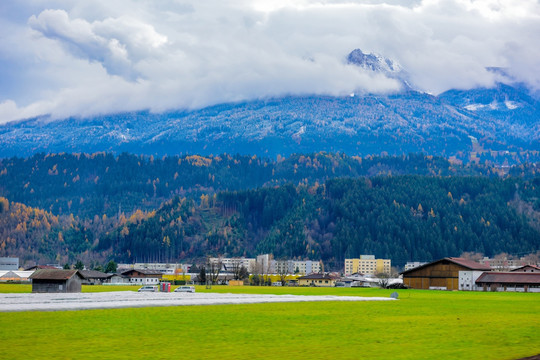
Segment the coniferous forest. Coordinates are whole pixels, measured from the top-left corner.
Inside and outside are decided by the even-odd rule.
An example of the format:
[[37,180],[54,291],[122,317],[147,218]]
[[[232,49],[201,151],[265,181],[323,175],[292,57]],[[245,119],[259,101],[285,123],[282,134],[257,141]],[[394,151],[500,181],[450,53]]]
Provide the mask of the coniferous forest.
[[19,256],[22,263],[93,261],[150,262],[197,261],[209,255],[238,256],[254,256],[260,253],[272,253],[275,258],[297,258],[322,259],[330,269],[340,269],[344,259],[367,253],[390,259],[398,267],[408,261],[427,261],[447,256],[458,256],[463,252],[479,252],[489,256],[504,252],[520,256],[540,249],[540,177],[535,166],[520,165],[503,174],[497,167],[455,165],[442,158],[414,154],[400,157],[350,157],[340,154],[319,153],[281,158],[275,160],[237,155],[166,157],[158,159],[127,154],[38,154],[28,158],[0,159],[0,256]]

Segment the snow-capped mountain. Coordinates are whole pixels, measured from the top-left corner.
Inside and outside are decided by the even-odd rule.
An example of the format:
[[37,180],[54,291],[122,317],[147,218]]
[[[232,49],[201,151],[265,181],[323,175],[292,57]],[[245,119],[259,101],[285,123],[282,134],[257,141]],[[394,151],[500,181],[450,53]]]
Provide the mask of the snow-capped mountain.
[[400,81],[405,89],[419,91],[416,87],[411,84],[409,73],[408,74],[397,61],[388,58],[376,53],[365,53],[359,49],[355,49],[347,56],[346,61],[347,63],[358,67],[366,71],[381,74],[387,77],[395,79]]
[[358,49],[354,49],[347,57],[347,63],[356,65],[366,70],[377,72],[385,74],[390,75],[398,74],[403,71],[402,67],[396,61],[386,58],[379,54],[375,53],[365,53]]
[[[353,97],[311,96],[289,96],[218,105],[194,111],[178,111],[160,114],[145,112],[115,114],[84,119],[74,118],[51,122],[35,119],[7,124],[0,127],[0,157],[28,155],[37,152],[71,152],[124,151],[152,155],[198,153],[204,154],[237,153],[271,156],[322,151],[343,152],[353,155],[363,155],[386,153],[396,155],[417,152],[447,156],[472,150],[471,137],[493,150],[540,150],[540,103],[522,87],[499,84],[492,89],[453,90],[434,96],[407,88],[401,93],[386,95],[365,94]],[[400,79],[404,79],[406,72],[395,62],[375,54],[367,54],[355,49],[346,59],[350,64]]]

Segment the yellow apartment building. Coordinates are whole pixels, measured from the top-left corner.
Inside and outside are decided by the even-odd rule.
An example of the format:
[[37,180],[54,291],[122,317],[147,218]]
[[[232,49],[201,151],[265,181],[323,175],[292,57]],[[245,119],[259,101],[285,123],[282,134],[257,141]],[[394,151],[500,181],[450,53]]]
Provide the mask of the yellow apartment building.
[[391,259],[376,259],[374,255],[361,255],[360,258],[345,259],[345,275],[350,275],[355,273],[368,274],[374,274],[382,273],[390,275],[391,273]]

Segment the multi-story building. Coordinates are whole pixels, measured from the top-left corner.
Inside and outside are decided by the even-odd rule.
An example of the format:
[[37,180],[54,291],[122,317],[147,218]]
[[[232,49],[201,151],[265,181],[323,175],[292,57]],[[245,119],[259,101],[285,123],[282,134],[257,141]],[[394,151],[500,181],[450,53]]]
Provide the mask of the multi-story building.
[[297,274],[304,275],[314,273],[321,273],[321,268],[319,261],[303,260],[302,261],[296,260],[272,260],[270,263],[270,273],[283,274]]
[[17,257],[0,257],[0,270],[18,270],[19,268],[19,258]]
[[497,258],[491,258],[485,257],[477,261],[481,264],[486,265],[497,271],[506,271],[514,269],[528,264],[527,260],[523,258],[519,259],[509,259],[505,257]]
[[187,273],[192,265],[188,264],[162,263],[135,263],[133,264],[118,264],[117,267],[120,270],[147,270],[158,271],[162,273],[162,274],[166,274],[171,275],[181,273]]
[[427,262],[420,262],[416,261],[414,262],[407,262],[404,267],[404,271],[407,271],[420,266],[427,264]]
[[256,258],[210,258],[209,261],[213,263],[218,263],[220,260],[222,265],[223,270],[232,271],[237,268],[242,267],[246,268],[249,273],[251,273],[255,270],[256,262]]
[[290,268],[291,272],[289,273],[293,274],[297,274],[296,273],[305,275],[307,274],[316,273],[320,273],[321,271],[321,265],[319,261],[312,261],[308,260],[306,261],[292,261],[292,268]]
[[388,276],[391,272],[391,259],[376,259],[374,255],[361,255],[360,258],[345,259],[345,275],[350,275],[355,273],[368,274],[373,274],[373,275],[381,273],[388,274]]
[[271,254],[261,254],[263,255],[258,255],[256,259],[256,271],[263,274],[267,274],[274,273],[273,269],[272,268],[273,255]]

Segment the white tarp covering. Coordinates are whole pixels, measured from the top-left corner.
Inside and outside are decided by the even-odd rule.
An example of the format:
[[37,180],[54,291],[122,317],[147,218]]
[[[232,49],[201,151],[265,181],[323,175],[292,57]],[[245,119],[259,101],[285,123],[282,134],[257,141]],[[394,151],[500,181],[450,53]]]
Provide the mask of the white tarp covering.
[[390,301],[395,299],[376,297],[332,296],[264,295],[245,294],[197,293],[141,293],[129,291],[120,291],[116,292],[86,293],[32,294],[0,294],[0,312],[23,311],[47,311],[115,308],[142,307],[169,306],[198,305],[239,304],[281,302],[305,302],[328,301]]

